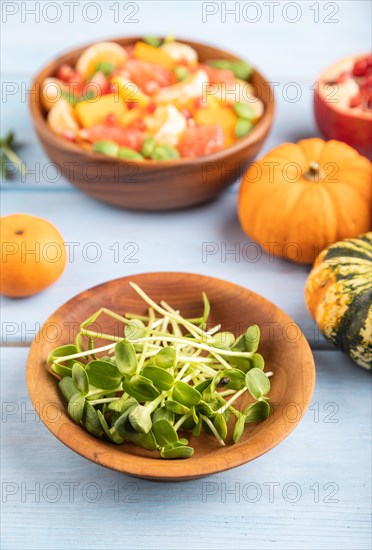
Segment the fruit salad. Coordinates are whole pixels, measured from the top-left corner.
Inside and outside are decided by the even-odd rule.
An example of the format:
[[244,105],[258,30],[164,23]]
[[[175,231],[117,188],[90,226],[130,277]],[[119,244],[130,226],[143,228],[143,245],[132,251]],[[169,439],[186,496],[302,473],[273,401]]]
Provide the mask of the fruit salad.
[[52,131],[66,139],[101,154],[128,160],[168,160],[198,157],[211,154],[230,146],[250,133],[264,112],[264,106],[249,80],[253,71],[251,66],[240,60],[212,59],[201,63],[195,49],[172,38],[162,39],[146,37],[132,45],[124,47],[114,42],[102,42],[86,48],[78,59],[74,67],[66,64],[61,65],[53,78],[46,78],[42,84],[41,93],[42,104],[47,114],[47,122]]

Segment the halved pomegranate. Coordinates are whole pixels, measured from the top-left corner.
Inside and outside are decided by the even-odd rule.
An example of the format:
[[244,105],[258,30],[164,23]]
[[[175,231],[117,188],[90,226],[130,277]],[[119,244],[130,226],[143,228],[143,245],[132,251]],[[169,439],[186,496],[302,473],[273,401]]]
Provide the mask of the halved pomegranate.
[[349,56],[325,70],[319,78],[314,90],[314,109],[317,125],[326,138],[343,141],[356,149],[363,155],[372,158],[372,55]]

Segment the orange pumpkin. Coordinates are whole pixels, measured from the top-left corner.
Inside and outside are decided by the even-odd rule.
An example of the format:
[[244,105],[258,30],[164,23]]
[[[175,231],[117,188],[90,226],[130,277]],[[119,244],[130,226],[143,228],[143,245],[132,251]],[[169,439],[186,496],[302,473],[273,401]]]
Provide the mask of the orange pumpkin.
[[300,263],[313,263],[318,253],[330,244],[342,239],[354,237],[369,230],[371,221],[371,187],[372,169],[371,162],[349,146],[339,141],[314,138],[292,143],[285,143],[274,149],[264,157],[250,166],[244,175],[241,184],[238,201],[238,213],[241,225],[244,231],[270,253]]

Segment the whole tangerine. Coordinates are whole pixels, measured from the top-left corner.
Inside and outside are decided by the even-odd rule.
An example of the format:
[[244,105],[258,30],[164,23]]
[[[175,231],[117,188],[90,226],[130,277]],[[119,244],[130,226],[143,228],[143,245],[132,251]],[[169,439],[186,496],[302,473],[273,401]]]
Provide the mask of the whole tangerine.
[[44,219],[25,214],[13,214],[0,218],[1,234],[0,240],[1,253],[0,294],[9,297],[25,297],[33,295],[47,288],[58,279],[64,270],[66,263],[66,250],[63,238],[54,226]]

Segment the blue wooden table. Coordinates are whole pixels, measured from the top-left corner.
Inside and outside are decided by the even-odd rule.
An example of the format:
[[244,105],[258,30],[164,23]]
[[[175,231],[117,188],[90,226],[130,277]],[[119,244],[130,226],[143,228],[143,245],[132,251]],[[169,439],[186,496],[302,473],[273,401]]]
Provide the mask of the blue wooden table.
[[[161,214],[125,212],[92,201],[81,194],[51,169],[32,129],[26,106],[29,79],[44,63],[64,49],[110,36],[172,33],[214,43],[253,61],[273,81],[278,106],[275,124],[263,152],[280,143],[318,135],[311,108],[313,82],[324,66],[349,53],[366,51],[370,44],[370,3],[366,1],[253,3],[249,2],[106,2],[67,3],[33,2],[2,2],[2,133],[12,128],[22,143],[20,154],[34,173],[23,182],[19,176],[2,185],[2,215],[23,212],[47,218],[58,227],[69,246],[69,262],[63,277],[46,292],[24,301],[2,299],[1,369],[2,391],[2,547],[6,549],[146,549],[293,549],[362,550],[370,547],[370,462],[371,408],[370,375],[324,342],[307,312],[302,296],[308,268],[265,256],[248,258],[241,253],[248,241],[236,220],[236,185],[212,204],[191,210]],[[31,407],[25,384],[25,364],[29,345],[42,322],[64,301],[86,288],[118,276],[156,270],[200,272],[228,279],[260,293],[285,310],[301,327],[313,348],[317,371],[317,381],[312,403],[300,426],[280,446],[254,462],[207,479],[177,484],[163,484],[132,479],[93,464],[69,451],[46,430]]]

